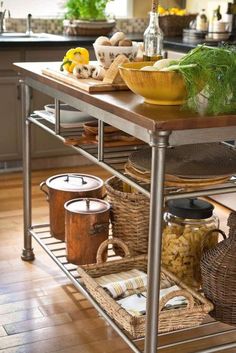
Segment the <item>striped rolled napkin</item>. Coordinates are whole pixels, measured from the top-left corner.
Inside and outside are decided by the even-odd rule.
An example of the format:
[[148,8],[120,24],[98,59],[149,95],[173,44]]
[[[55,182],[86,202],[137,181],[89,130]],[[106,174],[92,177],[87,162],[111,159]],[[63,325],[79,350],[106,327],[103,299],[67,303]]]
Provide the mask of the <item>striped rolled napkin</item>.
[[130,295],[138,291],[145,291],[147,284],[147,274],[137,269],[132,269],[132,270],[103,276],[96,278],[96,282],[102,287],[108,291],[110,295],[114,298],[123,297]]

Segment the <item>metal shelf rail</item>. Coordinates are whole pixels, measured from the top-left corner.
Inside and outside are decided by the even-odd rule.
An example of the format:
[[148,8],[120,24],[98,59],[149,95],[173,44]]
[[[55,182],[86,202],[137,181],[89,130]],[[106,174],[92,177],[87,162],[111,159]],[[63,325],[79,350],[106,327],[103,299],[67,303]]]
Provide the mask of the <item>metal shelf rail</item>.
[[[164,186],[165,162],[165,153],[169,143],[175,145],[189,143],[223,141],[236,136],[231,127],[191,130],[187,132],[183,131],[149,131],[145,129],[141,129],[134,123],[129,122],[125,124],[121,118],[103,109],[77,98],[70,96],[61,89],[59,84],[56,89],[27,75],[21,83],[23,138],[23,164],[24,176],[23,180],[24,194],[24,246],[22,254],[22,260],[30,261],[34,259],[34,254],[32,248],[32,238],[33,236],[71,280],[74,285],[82,292],[125,341],[134,352],[138,353],[143,352],[137,346],[111,319],[102,309],[80,283],[78,279],[63,265],[51,250],[41,241],[36,232],[41,226],[32,226],[31,191],[31,125],[34,123],[64,142],[65,135],[60,125],[60,112],[59,105],[60,101],[85,111],[99,120],[99,132],[98,147],[91,146],[73,146],[74,149],[131,185],[150,198],[150,215],[148,261],[148,279],[146,325],[144,343],[144,353],[156,353],[166,348],[159,344],[158,325],[159,294],[161,247],[162,221],[163,204],[165,199],[210,195],[236,191],[234,179],[226,185],[186,192],[182,190],[170,190],[166,193]],[[108,150],[104,147],[104,123],[110,124],[140,139],[149,145],[152,150],[151,179],[151,186],[150,191],[127,176],[120,167],[121,163],[113,163],[118,157],[119,162],[126,159],[132,148],[119,150],[112,149]],[[45,93],[54,98],[56,107],[55,121],[55,130],[51,128],[40,119],[29,114],[30,103],[28,86]],[[198,350],[197,353],[207,353],[224,351],[226,349],[236,347],[236,343],[231,343],[208,349]],[[175,348],[181,343],[179,342],[168,345]],[[194,338],[183,342],[194,342]],[[213,335],[208,335],[200,339],[208,338]],[[224,334],[218,332],[212,336]]]

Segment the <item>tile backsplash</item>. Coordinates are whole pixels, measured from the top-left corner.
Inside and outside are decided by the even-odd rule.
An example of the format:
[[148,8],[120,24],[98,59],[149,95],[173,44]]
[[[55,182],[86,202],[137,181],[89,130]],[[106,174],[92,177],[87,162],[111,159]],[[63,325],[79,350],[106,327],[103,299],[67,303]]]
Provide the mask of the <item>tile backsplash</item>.
[[[36,33],[40,33],[44,32],[54,34],[63,34],[63,19],[42,19],[32,18],[32,30]],[[148,18],[132,18],[128,19],[117,19],[116,26],[116,30],[122,31],[126,33],[143,33],[147,26],[148,22]],[[6,30],[16,32],[26,32],[26,20],[24,19],[10,18],[6,20]]]

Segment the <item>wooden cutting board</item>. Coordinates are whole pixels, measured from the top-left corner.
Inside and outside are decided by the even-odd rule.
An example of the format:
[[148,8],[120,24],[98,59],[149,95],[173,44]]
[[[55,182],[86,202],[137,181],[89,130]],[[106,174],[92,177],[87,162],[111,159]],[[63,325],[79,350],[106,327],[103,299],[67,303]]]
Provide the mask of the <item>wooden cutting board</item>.
[[91,93],[110,91],[123,90],[128,90],[128,88],[125,83],[112,83],[114,84],[103,83],[102,81],[96,80],[92,78],[84,79],[79,79],[74,76],[74,75],[64,71],[60,71],[58,67],[58,69],[51,67],[53,68],[46,68],[42,70],[43,74],[51,77],[60,81]]
[[[64,140],[64,144],[67,145],[77,146],[81,145],[92,144],[98,145],[98,142],[95,135],[91,136],[88,136],[84,135],[82,136],[74,136],[66,137]],[[128,138],[125,140],[119,139],[118,135],[116,140],[104,141],[104,147],[112,147],[129,146],[144,145],[143,141],[131,137],[130,141]]]

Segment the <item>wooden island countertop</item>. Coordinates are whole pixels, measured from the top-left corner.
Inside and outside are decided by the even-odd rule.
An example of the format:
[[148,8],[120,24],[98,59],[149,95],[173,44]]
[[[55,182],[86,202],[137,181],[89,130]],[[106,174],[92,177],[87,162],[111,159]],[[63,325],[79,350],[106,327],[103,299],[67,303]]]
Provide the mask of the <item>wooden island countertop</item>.
[[35,80],[53,89],[60,90],[60,92],[102,109],[119,117],[125,121],[133,123],[142,128],[152,131],[171,130],[169,131],[181,130],[213,128],[236,126],[236,112],[231,114],[214,116],[204,116],[186,109],[181,106],[160,106],[143,103],[143,98],[127,90],[123,91],[92,93],[92,94],[42,74],[42,69],[58,66],[58,70],[61,63],[49,62],[27,62],[25,63],[18,63],[14,64],[17,71],[24,77]]

